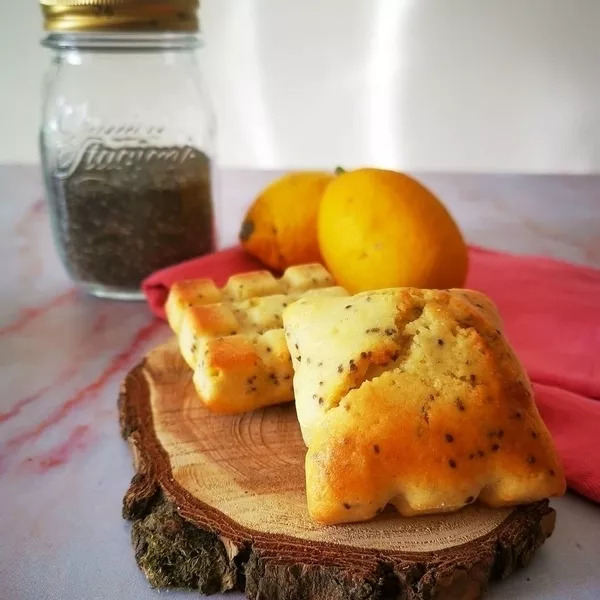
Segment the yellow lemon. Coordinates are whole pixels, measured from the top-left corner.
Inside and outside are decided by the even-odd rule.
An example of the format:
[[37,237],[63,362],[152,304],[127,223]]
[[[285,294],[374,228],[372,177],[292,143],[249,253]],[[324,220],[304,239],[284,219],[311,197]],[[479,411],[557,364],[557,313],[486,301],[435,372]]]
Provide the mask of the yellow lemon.
[[440,288],[463,287],[468,267],[467,249],[460,231],[445,207],[431,192],[413,178],[397,172],[368,168],[341,173],[327,187],[320,205],[318,219],[318,239],[323,259],[337,282],[352,292],[391,287],[408,286],[424,288]]
[[319,206],[325,189],[333,178],[332,174],[321,172],[299,172],[285,175],[271,183],[255,200],[248,211],[243,221],[239,237],[242,245],[247,251],[275,270],[283,271],[287,266],[311,262],[321,262],[316,225]]

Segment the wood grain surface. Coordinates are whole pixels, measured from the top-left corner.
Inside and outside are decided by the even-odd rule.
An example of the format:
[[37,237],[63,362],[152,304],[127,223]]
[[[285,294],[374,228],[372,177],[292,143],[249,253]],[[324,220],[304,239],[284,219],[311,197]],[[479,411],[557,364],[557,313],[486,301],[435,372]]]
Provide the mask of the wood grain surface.
[[205,593],[239,589],[255,599],[286,598],[406,598],[467,599],[480,597],[490,579],[502,577],[525,564],[554,528],[554,512],[545,501],[514,509],[496,510],[473,505],[456,513],[406,518],[389,509],[370,522],[324,527],[311,522],[306,509],[304,481],[304,448],[293,405],[272,407],[236,416],[214,415],[201,404],[192,384],[191,373],[172,341],[155,349],[129,374],[122,387],[119,404],[122,432],[133,448],[137,472],[124,499],[124,516],[134,521],[132,534],[137,560],[153,585],[194,587]]

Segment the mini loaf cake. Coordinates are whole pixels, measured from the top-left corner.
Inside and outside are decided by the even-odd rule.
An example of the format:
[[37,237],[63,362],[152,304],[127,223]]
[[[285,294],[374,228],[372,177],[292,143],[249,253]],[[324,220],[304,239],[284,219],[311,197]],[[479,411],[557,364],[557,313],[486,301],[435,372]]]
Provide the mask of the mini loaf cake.
[[477,500],[491,508],[526,503],[564,493],[565,478],[549,434],[536,409],[529,380],[502,333],[502,325],[494,305],[481,293],[464,290],[437,291],[400,288],[363,293],[349,298],[302,298],[283,312],[286,340],[292,352],[297,413],[308,450],[306,457],[306,481],[309,512],[314,520],[329,524],[369,519],[391,502],[403,516],[453,511]]
[[194,372],[193,381],[201,400],[213,411],[223,413],[238,413],[269,405],[293,400],[292,376],[293,370],[282,327],[282,312],[286,306],[300,297],[313,295],[332,296],[348,295],[343,288],[335,287],[329,274],[319,263],[289,267],[282,277],[277,279],[267,271],[257,271],[232,276],[221,290],[209,279],[182,281],[172,287],[165,307],[170,326],[177,335],[181,355]]

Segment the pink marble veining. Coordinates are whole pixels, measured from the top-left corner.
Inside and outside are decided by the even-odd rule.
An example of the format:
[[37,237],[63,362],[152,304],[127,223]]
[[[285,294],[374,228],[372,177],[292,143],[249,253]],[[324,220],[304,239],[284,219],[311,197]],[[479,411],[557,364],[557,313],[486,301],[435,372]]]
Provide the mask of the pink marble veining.
[[[14,452],[25,445],[34,441],[46,432],[48,428],[52,427],[67,417],[76,408],[82,403],[94,401],[102,391],[106,383],[117,373],[121,374],[131,363],[133,357],[137,356],[140,350],[156,331],[165,327],[161,322],[154,320],[135,333],[134,337],[130,344],[122,351],[113,356],[97,378],[76,392],[35,425],[17,434],[0,447],[0,464],[5,463]],[[44,397],[42,393],[38,398]]]
[[0,328],[0,335],[5,335],[11,333],[16,333],[31,325],[33,320],[41,316],[62,304],[71,301],[75,298],[76,294],[75,290],[70,289],[57,296],[51,298],[46,302],[33,307],[26,307],[21,310],[17,318],[12,322]]
[[[119,434],[116,405],[120,381],[152,346],[167,338],[168,327],[153,318],[144,304],[111,302],[84,297],[72,289],[54,250],[38,169],[0,166],[0,185],[5,197],[0,204],[0,249],[4,282],[0,294],[0,599],[107,598],[136,599],[156,596],[136,567],[129,539],[129,527],[120,517],[121,499],[133,473],[129,451]],[[600,267],[600,177],[538,177],[423,174],[423,180],[447,202],[471,243],[520,252],[543,254]],[[525,600],[572,598],[591,600],[600,588],[600,510],[573,496],[555,502],[560,515],[556,534],[528,571],[492,589],[487,598],[519,597]],[[237,172],[223,174],[221,217],[221,245],[233,242],[243,210],[253,195],[274,173]],[[184,592],[172,592],[169,598],[194,597]]]
[[42,474],[53,468],[57,467],[66,463],[77,452],[85,452],[94,439],[94,431],[92,427],[88,425],[79,425],[73,429],[65,441],[60,443],[46,452],[38,456],[26,458],[21,464],[25,469],[29,469],[38,474]]

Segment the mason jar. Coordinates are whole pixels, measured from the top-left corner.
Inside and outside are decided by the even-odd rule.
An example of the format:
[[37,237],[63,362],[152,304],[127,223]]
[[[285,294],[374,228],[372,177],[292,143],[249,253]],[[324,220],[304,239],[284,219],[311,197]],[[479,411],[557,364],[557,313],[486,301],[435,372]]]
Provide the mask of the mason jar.
[[41,0],[47,34],[42,43],[51,51],[51,60],[44,86],[40,139],[41,158],[47,198],[56,245],[64,266],[77,287],[97,296],[127,299],[141,298],[140,283],[146,276],[158,269],[214,250],[211,160],[213,150],[214,118],[196,55],[202,42],[198,29],[197,0]]

